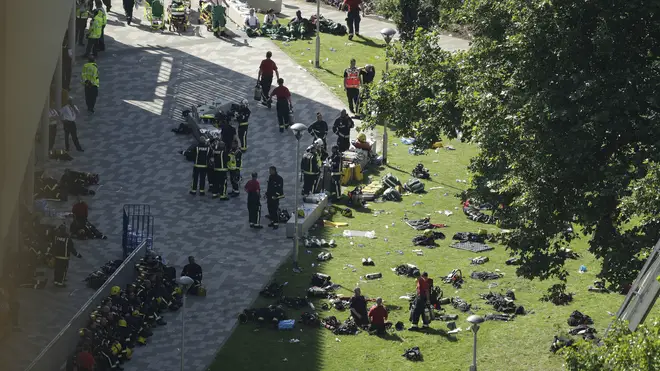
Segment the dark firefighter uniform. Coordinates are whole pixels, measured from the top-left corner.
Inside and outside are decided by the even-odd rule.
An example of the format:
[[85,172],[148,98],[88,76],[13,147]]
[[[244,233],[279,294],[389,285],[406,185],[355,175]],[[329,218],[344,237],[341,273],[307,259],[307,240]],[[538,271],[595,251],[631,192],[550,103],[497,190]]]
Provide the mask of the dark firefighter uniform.
[[213,155],[213,173],[211,183],[212,181],[212,197],[216,198],[220,197],[221,200],[228,200],[227,193],[227,181],[229,156],[229,152],[225,147],[224,142],[219,141]]
[[271,174],[268,179],[267,184],[267,189],[266,193],[267,201],[267,206],[269,215],[271,222],[268,226],[274,228],[278,228],[279,222],[279,202],[281,198],[284,198],[283,187],[283,178],[278,174]]
[[248,106],[247,102],[242,102],[240,106],[236,109],[235,114],[236,119],[238,123],[238,138],[240,142],[240,147],[239,147],[242,151],[246,151],[248,148],[248,143],[247,139],[249,120],[251,112]]
[[254,178],[247,182],[244,188],[247,193],[247,204],[249,215],[249,222],[251,228],[261,228],[260,220],[261,214],[260,191],[260,185],[257,179]]
[[330,171],[331,177],[331,187],[330,194],[333,199],[338,199],[341,195],[341,181],[340,183],[342,168],[342,155],[339,151],[337,146],[332,146],[332,153],[329,158]]
[[323,143],[324,149],[327,145],[326,141],[328,130],[328,123],[323,120],[318,120],[313,123],[308,127],[308,131],[310,135],[314,138],[314,141],[321,139]]
[[204,196],[205,192],[206,181],[208,166],[212,153],[208,140],[204,140],[203,142],[198,144],[195,149],[195,159],[192,176],[193,179],[190,194],[196,195],[198,188],[198,182],[199,184],[199,194]]
[[337,144],[339,152],[343,152],[349,149],[350,145],[350,132],[354,125],[353,121],[350,117],[346,116],[339,116],[335,121],[333,127],[333,131],[337,136]]
[[242,152],[237,143],[235,143],[233,148],[229,152],[229,157],[228,166],[232,189],[231,195],[235,197],[240,195],[239,184],[241,179],[242,157]]
[[314,147],[310,147],[304,155],[301,161],[301,169],[303,177],[303,187],[302,194],[307,195],[314,192],[319,178],[320,172],[320,158],[317,151]]
[[81,259],[82,255],[77,252],[73,245],[73,241],[64,233],[59,233],[55,238],[52,246],[51,253],[55,259],[54,270],[54,285],[62,287],[65,285],[66,274],[68,273],[69,261],[71,254]]

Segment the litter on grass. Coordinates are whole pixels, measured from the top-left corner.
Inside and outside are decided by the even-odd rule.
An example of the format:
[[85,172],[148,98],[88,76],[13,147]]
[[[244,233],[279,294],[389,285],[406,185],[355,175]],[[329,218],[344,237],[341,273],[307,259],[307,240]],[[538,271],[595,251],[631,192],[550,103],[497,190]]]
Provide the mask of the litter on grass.
[[375,231],[364,231],[348,230],[344,230],[343,232],[343,236],[346,237],[364,237],[372,239],[375,239],[376,237]]

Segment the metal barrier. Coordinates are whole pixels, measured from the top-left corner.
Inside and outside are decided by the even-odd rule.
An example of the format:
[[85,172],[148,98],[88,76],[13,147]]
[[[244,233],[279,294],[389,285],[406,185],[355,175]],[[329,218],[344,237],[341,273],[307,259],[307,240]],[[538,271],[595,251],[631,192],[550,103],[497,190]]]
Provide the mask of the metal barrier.
[[80,338],[78,331],[88,325],[90,315],[102,301],[105,297],[109,296],[110,288],[114,286],[124,287],[135,279],[135,264],[143,257],[147,250],[147,241],[144,241],[136,247],[128,257],[108,279],[83,306],[55,337],[38,355],[24,371],[51,371],[64,369],[68,356],[74,352]]
[[139,245],[145,240],[147,243],[147,250],[151,250],[153,246],[154,218],[151,214],[149,205],[141,204],[128,204],[123,206],[123,220],[122,245],[123,257],[125,258]]

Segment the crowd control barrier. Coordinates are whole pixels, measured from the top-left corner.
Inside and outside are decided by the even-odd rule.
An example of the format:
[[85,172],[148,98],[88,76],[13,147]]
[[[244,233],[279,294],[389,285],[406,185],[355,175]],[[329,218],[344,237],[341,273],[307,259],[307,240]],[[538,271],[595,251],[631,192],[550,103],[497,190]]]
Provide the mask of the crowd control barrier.
[[139,245],[143,242],[147,243],[146,250],[153,250],[154,217],[151,214],[149,205],[141,204],[128,204],[123,206],[123,219],[122,242],[123,257],[126,258]]

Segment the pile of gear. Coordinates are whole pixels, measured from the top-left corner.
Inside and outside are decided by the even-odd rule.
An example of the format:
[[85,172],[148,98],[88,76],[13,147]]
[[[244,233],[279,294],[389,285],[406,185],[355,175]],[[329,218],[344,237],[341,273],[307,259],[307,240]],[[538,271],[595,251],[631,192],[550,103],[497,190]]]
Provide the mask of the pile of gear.
[[404,219],[405,223],[412,228],[416,230],[425,230],[430,229],[447,227],[447,225],[443,224],[432,224],[430,221],[430,217],[426,217],[426,218],[416,220],[410,219]]
[[395,176],[388,172],[382,179],[382,185],[386,188],[381,197],[385,201],[401,201],[402,197],[401,195],[402,189],[402,185],[399,179]]
[[[503,296],[502,294],[489,292],[488,294],[480,295],[482,299],[486,300],[486,304],[492,305],[497,312],[509,314],[522,315],[526,313],[523,306],[517,306],[514,301],[515,301],[515,295],[513,291],[507,290]],[[499,319],[498,317],[493,319]]]
[[472,306],[471,304],[459,297],[453,297],[451,301],[452,306],[462,312],[467,312],[471,310]]
[[331,331],[336,335],[357,335],[360,331],[359,326],[355,322],[351,316],[343,322],[339,322],[335,316],[331,316],[322,319],[321,324],[327,329]]
[[95,290],[99,289],[107,280],[119,267],[123,262],[122,260],[113,260],[106,263],[100,268],[94,272],[89,274],[84,280],[86,283],[87,287],[91,288]]
[[285,306],[288,308],[296,309],[300,309],[309,306],[309,302],[307,298],[299,297],[292,297],[282,296],[278,301],[279,306],[280,305]]
[[494,280],[498,279],[502,277],[502,274],[493,272],[483,271],[477,272],[472,272],[470,277],[473,279],[477,279],[483,281],[490,280]]
[[264,297],[273,298],[278,298],[282,296],[283,290],[285,285],[278,284],[276,281],[273,281],[260,291],[260,295]]
[[487,263],[489,260],[489,258],[484,256],[480,256],[470,260],[470,264],[473,265],[481,265]]
[[463,283],[464,283],[462,272],[460,269],[453,269],[443,280],[444,283],[448,284],[452,284],[453,287],[459,289],[461,288]]
[[95,195],[94,191],[88,188],[94,185],[98,185],[100,175],[91,173],[74,171],[67,168],[59,180],[52,177],[46,176],[44,172],[39,172],[35,173],[35,199],[42,199],[60,201],[67,201],[69,195],[80,196]]
[[400,265],[392,269],[396,274],[400,276],[404,276],[414,278],[419,277],[421,274],[420,270],[415,265],[409,264],[403,264],[405,265]]
[[429,229],[425,229],[422,235],[417,236],[413,237],[412,242],[415,246],[425,246],[430,248],[437,247],[437,243],[434,241],[438,240],[443,240],[447,237],[443,233]]
[[424,360],[423,359],[423,357],[419,348],[420,347],[413,347],[408,349],[401,355],[407,359],[407,360],[415,362]]
[[[596,341],[597,339],[595,335],[598,332],[590,325],[593,325],[593,320],[588,316],[576,310],[572,312],[567,321],[568,325],[572,328],[567,332],[571,335],[575,336],[579,335],[585,340],[592,341]],[[566,336],[560,335],[554,337],[553,341],[550,348],[551,352],[555,353],[560,349],[571,346],[575,343],[575,340]]]
[[487,204],[483,205],[475,206],[468,200],[463,203],[463,212],[470,220],[480,222],[486,224],[495,224],[499,220],[493,215],[488,215],[482,212],[484,211],[494,210],[493,209],[492,205]]
[[[79,330],[80,338],[76,354],[82,350],[88,350],[96,360],[98,369],[104,370],[121,369],[121,364],[131,359],[134,347],[147,344],[147,339],[153,334],[152,329],[157,326],[167,324],[160,315],[167,311],[176,311],[182,306],[182,290],[176,283],[176,269],[163,264],[162,259],[151,252],[136,264],[137,279],[123,290],[118,285],[111,288],[110,293],[90,316],[90,321],[87,326]],[[72,369],[77,368],[76,361],[78,357],[72,356],[69,361],[75,364],[66,365]]]
[[[302,18],[296,21],[289,22],[287,25],[273,24],[268,25],[266,24],[262,25],[260,33],[254,31],[248,32],[248,36],[252,37],[262,35],[270,38],[273,40],[293,41],[314,35],[316,28],[316,14],[307,19]],[[343,36],[347,33],[347,29],[345,25],[325,18],[322,15],[319,19],[319,28],[321,33],[326,33],[339,36]]]
[[333,291],[339,286],[332,283],[330,276],[320,273],[313,273],[310,283],[310,286],[307,290],[307,296],[314,298],[330,298],[334,297]]
[[452,239],[459,242],[453,243],[450,247],[463,250],[471,251],[477,253],[492,250],[493,248],[485,244],[485,241],[489,241],[493,240],[494,236],[492,235],[488,235],[485,230],[480,230],[479,233],[465,232],[459,232],[455,233]]
[[282,306],[271,305],[264,308],[256,308],[246,309],[240,314],[238,318],[240,323],[244,324],[250,322],[255,322],[259,324],[268,324],[273,325],[276,329],[280,321],[288,319],[287,315]]
[[426,179],[426,180],[431,178],[429,170],[425,168],[423,164],[419,163],[411,172],[413,177],[419,179]]

